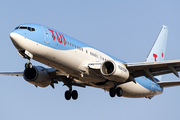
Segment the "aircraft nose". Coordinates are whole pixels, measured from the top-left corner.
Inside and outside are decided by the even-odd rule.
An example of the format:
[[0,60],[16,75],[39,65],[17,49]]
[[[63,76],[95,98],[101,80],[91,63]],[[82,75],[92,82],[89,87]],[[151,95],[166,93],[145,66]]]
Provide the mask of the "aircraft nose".
[[11,40],[14,42],[17,38],[17,34],[13,32],[11,32],[10,35]]
[[20,35],[14,32],[11,32],[10,35],[11,40],[15,47],[19,50],[23,47],[20,46],[22,46],[20,41],[21,41]]

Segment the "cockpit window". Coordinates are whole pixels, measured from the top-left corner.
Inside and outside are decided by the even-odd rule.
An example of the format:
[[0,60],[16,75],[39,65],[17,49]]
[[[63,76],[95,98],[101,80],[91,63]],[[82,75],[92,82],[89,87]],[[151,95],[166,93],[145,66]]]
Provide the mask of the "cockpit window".
[[35,31],[35,28],[23,26],[20,26],[15,28],[16,29],[26,29],[30,31]]

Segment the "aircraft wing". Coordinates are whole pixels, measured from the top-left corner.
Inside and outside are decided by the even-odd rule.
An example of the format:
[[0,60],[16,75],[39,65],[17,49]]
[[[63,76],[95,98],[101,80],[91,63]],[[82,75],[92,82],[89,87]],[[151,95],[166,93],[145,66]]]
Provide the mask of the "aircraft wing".
[[23,71],[16,71],[14,72],[0,72],[1,75],[5,75],[14,76],[23,76]]
[[131,77],[135,78],[138,77],[142,76],[146,76],[150,78],[154,81],[154,76],[166,74],[170,73],[174,73],[177,77],[179,77],[178,72],[179,70],[180,72],[180,60],[172,60],[168,61],[164,61],[150,62],[133,63],[125,63],[126,66],[130,73]]
[[[68,85],[69,83],[68,79],[67,78],[67,74],[65,72],[58,70],[57,70],[53,68],[45,68],[47,72],[52,78],[52,80],[57,79],[51,83],[51,85],[54,89],[54,84],[52,83],[59,83],[56,81],[62,82],[65,84],[63,85]],[[25,71],[2,71],[4,72],[0,72],[0,75],[17,76],[23,76],[24,72]],[[75,86],[82,87],[91,86],[87,84],[85,84],[83,83],[78,80],[77,78],[73,77],[73,79],[71,79],[72,83],[71,84]]]
[[[1,70],[0,75],[16,76],[23,76],[24,71],[2,71]],[[57,70],[53,68],[46,68],[46,71],[50,74],[54,73],[59,76],[61,76],[59,75],[66,76],[64,75],[66,74],[61,71]]]

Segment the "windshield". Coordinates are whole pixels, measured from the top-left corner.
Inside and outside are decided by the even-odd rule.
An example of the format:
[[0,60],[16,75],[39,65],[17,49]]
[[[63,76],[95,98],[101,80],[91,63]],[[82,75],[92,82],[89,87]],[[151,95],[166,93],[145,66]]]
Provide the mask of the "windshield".
[[16,29],[26,29],[30,31],[35,31],[35,28],[23,26],[20,26],[15,28]]

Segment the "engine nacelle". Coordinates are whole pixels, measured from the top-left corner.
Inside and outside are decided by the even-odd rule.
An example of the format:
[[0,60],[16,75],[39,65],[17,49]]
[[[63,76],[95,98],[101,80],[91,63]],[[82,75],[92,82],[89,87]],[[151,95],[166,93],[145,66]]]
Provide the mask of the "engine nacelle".
[[129,72],[126,68],[125,65],[120,62],[116,61],[109,60],[104,62],[103,62],[100,69],[101,73],[105,78],[113,81],[124,82],[129,78]]
[[48,87],[46,86],[50,85],[51,81],[51,78],[47,72],[46,69],[40,66],[34,66],[31,68],[25,69],[24,72],[23,76],[26,81],[37,86],[44,87]]

